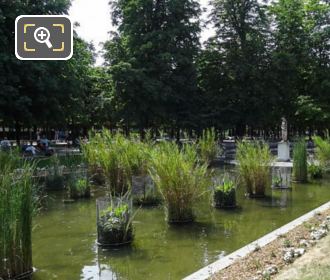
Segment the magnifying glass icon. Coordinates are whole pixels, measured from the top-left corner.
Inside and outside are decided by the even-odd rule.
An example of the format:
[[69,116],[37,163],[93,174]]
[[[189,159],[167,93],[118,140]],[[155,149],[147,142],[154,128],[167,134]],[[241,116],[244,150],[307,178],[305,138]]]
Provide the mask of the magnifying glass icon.
[[45,43],[49,49],[53,47],[49,39],[50,37],[50,33],[48,29],[44,27],[40,27],[36,29],[34,33],[34,39],[39,43]]

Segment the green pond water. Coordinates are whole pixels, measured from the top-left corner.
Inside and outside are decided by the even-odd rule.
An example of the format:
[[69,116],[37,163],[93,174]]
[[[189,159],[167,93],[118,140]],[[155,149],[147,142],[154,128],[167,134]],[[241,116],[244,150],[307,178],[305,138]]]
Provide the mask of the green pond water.
[[35,218],[33,236],[33,259],[36,270],[33,276],[33,280],[45,280],[106,279],[161,280],[180,279],[227,254],[245,245],[330,200],[330,177],[321,181],[303,185],[293,184],[292,190],[276,191],[269,188],[265,199],[249,199],[244,197],[244,190],[239,188],[238,197],[239,209],[232,211],[226,211],[214,209],[210,206],[210,200],[206,196],[196,207],[197,220],[194,224],[176,226],[168,225],[164,219],[164,212],[162,207],[146,208],[140,210],[134,220],[135,240],[131,246],[108,250],[101,250],[96,244],[96,212],[95,199],[102,194],[98,190],[92,199],[76,202],[72,204],[64,204],[65,193],[48,193],[48,207]]

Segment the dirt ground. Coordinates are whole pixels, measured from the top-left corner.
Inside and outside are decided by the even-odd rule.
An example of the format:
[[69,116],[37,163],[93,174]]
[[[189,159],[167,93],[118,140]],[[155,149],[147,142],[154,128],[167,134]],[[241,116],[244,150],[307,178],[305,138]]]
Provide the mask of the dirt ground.
[[303,256],[295,261],[292,265],[280,272],[278,276],[273,279],[278,280],[330,280],[330,258],[329,254],[330,250],[330,235],[329,235],[319,242],[319,243]]
[[[297,258],[293,264],[288,264],[283,261],[283,250],[287,247],[299,248],[301,239],[314,242],[310,240],[311,229],[316,227],[330,215],[330,210],[327,211],[320,213],[301,225],[284,235],[279,237],[269,244],[259,250],[256,250],[245,257],[237,261],[230,266],[210,277],[210,280],[267,280],[271,279],[282,280],[330,280],[330,258],[328,254],[330,247],[330,235],[319,241],[314,246],[310,244],[306,249],[307,253],[300,258]],[[263,276],[263,271],[270,266],[275,266],[279,272],[279,274]],[[295,267],[303,261],[302,260],[306,261],[296,268]],[[294,269],[289,274],[290,268]],[[288,275],[282,273],[284,270]],[[279,276],[280,274],[282,278],[275,278]],[[295,272],[297,276],[295,279]]]

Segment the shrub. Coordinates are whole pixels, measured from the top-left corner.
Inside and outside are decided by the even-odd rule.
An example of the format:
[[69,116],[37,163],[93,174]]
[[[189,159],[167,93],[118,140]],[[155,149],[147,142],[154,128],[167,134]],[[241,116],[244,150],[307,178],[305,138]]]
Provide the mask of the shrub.
[[194,204],[197,200],[205,191],[209,182],[207,174],[207,165],[196,164],[197,158],[196,150],[191,145],[185,145],[181,151],[175,143],[162,143],[155,152],[153,159],[153,165],[150,172],[153,179],[165,201],[165,207],[167,211],[167,218],[168,222],[190,222],[194,220],[194,214],[193,212]]
[[293,153],[293,177],[294,181],[300,182],[302,183],[307,182],[308,167],[307,166],[307,153],[306,144],[304,139],[300,139],[294,146]]
[[268,145],[261,143],[256,143],[240,142],[237,146],[236,158],[238,162],[238,169],[242,183],[245,185],[246,189],[248,195],[253,196],[264,196],[266,187],[270,184],[270,168],[273,158],[269,149]]

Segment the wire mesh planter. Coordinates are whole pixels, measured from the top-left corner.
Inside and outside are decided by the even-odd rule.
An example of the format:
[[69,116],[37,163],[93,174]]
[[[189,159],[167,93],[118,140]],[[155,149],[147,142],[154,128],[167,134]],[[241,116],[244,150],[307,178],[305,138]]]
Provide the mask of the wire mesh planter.
[[236,193],[237,179],[233,179],[233,175],[228,173],[226,173],[221,179],[217,178],[213,178],[213,185],[212,189],[213,193],[213,205],[215,208],[228,209],[237,208]]
[[182,204],[179,206],[175,203],[167,203],[166,208],[165,206],[166,214],[166,220],[171,224],[181,224],[190,223],[194,221],[195,220],[195,216],[194,212],[193,207],[192,205],[186,205]]
[[87,173],[86,169],[79,169],[79,168],[75,171],[73,171],[68,175],[67,186],[69,196],[71,199],[88,198],[91,196],[90,187]]
[[101,198],[96,201],[97,213],[97,242],[99,246],[107,247],[116,246],[121,246],[126,244],[130,244],[133,240],[132,212],[133,210],[132,199],[128,198],[126,197],[121,197]]
[[149,176],[133,176],[132,179],[132,192],[134,204],[145,206],[149,206],[158,205],[161,201],[160,195],[151,177]]
[[284,167],[277,167],[272,169],[272,188],[275,189],[288,189],[290,188],[291,180],[291,173],[288,168]]
[[233,188],[228,191],[226,191],[219,189],[214,190],[213,199],[213,204],[215,208],[228,209],[236,208],[237,207],[236,200],[236,190],[237,189]]
[[51,190],[62,190],[65,186],[64,170],[64,166],[54,166],[50,168],[49,167],[47,175],[45,179],[45,183],[46,189]]

